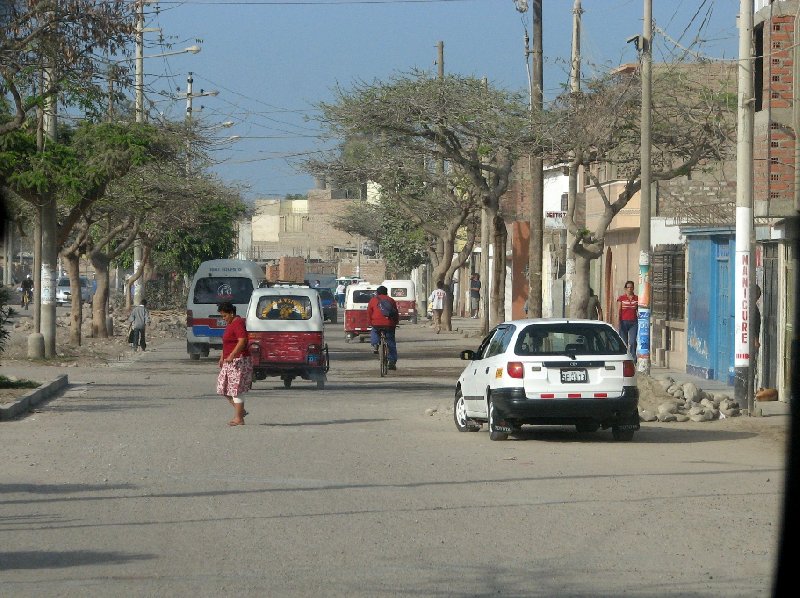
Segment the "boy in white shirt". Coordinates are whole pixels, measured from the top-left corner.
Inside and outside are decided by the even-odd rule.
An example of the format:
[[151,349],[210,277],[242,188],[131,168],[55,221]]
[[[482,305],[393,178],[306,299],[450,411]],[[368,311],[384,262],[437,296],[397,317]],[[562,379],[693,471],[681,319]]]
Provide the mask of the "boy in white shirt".
[[433,324],[436,328],[436,333],[439,334],[441,327],[441,317],[444,307],[444,303],[446,299],[446,292],[444,289],[444,282],[440,280],[437,283],[437,288],[433,291],[428,299],[428,301],[432,308],[433,318]]

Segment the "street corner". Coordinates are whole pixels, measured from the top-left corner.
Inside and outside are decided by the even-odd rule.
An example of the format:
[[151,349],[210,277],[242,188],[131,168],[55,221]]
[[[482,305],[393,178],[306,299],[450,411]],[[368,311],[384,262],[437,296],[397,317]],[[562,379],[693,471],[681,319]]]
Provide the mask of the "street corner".
[[0,405],[0,421],[5,421],[13,419],[29,411],[36,405],[59,394],[68,386],[68,376],[65,374],[58,376],[34,389],[12,402]]

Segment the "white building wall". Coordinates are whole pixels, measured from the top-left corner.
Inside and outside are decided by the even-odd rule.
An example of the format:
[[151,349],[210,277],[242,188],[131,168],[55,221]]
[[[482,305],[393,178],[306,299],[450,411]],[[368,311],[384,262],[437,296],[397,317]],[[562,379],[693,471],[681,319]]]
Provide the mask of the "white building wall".
[[685,238],[680,232],[680,227],[676,226],[667,226],[666,223],[674,221],[671,219],[655,217],[654,216],[651,220],[651,246],[670,244],[677,245],[685,243]]

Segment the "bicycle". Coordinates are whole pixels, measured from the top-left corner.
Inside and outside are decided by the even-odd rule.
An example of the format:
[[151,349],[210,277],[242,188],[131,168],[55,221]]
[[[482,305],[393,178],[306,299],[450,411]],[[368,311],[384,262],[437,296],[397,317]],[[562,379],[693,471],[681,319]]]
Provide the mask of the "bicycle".
[[22,292],[21,307],[27,310],[32,300],[32,290],[23,290]]
[[378,352],[380,372],[381,377],[385,377],[388,373],[388,359],[389,349],[385,334],[385,330],[380,329],[378,332],[379,339],[378,344]]

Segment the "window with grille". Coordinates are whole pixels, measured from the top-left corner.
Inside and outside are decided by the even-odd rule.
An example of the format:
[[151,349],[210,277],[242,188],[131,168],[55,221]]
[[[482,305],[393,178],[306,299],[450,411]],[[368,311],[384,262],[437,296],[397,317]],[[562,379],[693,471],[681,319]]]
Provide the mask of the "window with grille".
[[656,247],[653,256],[652,281],[653,301],[652,313],[653,317],[669,320],[684,320],[685,292],[685,250],[683,245],[662,245]]

